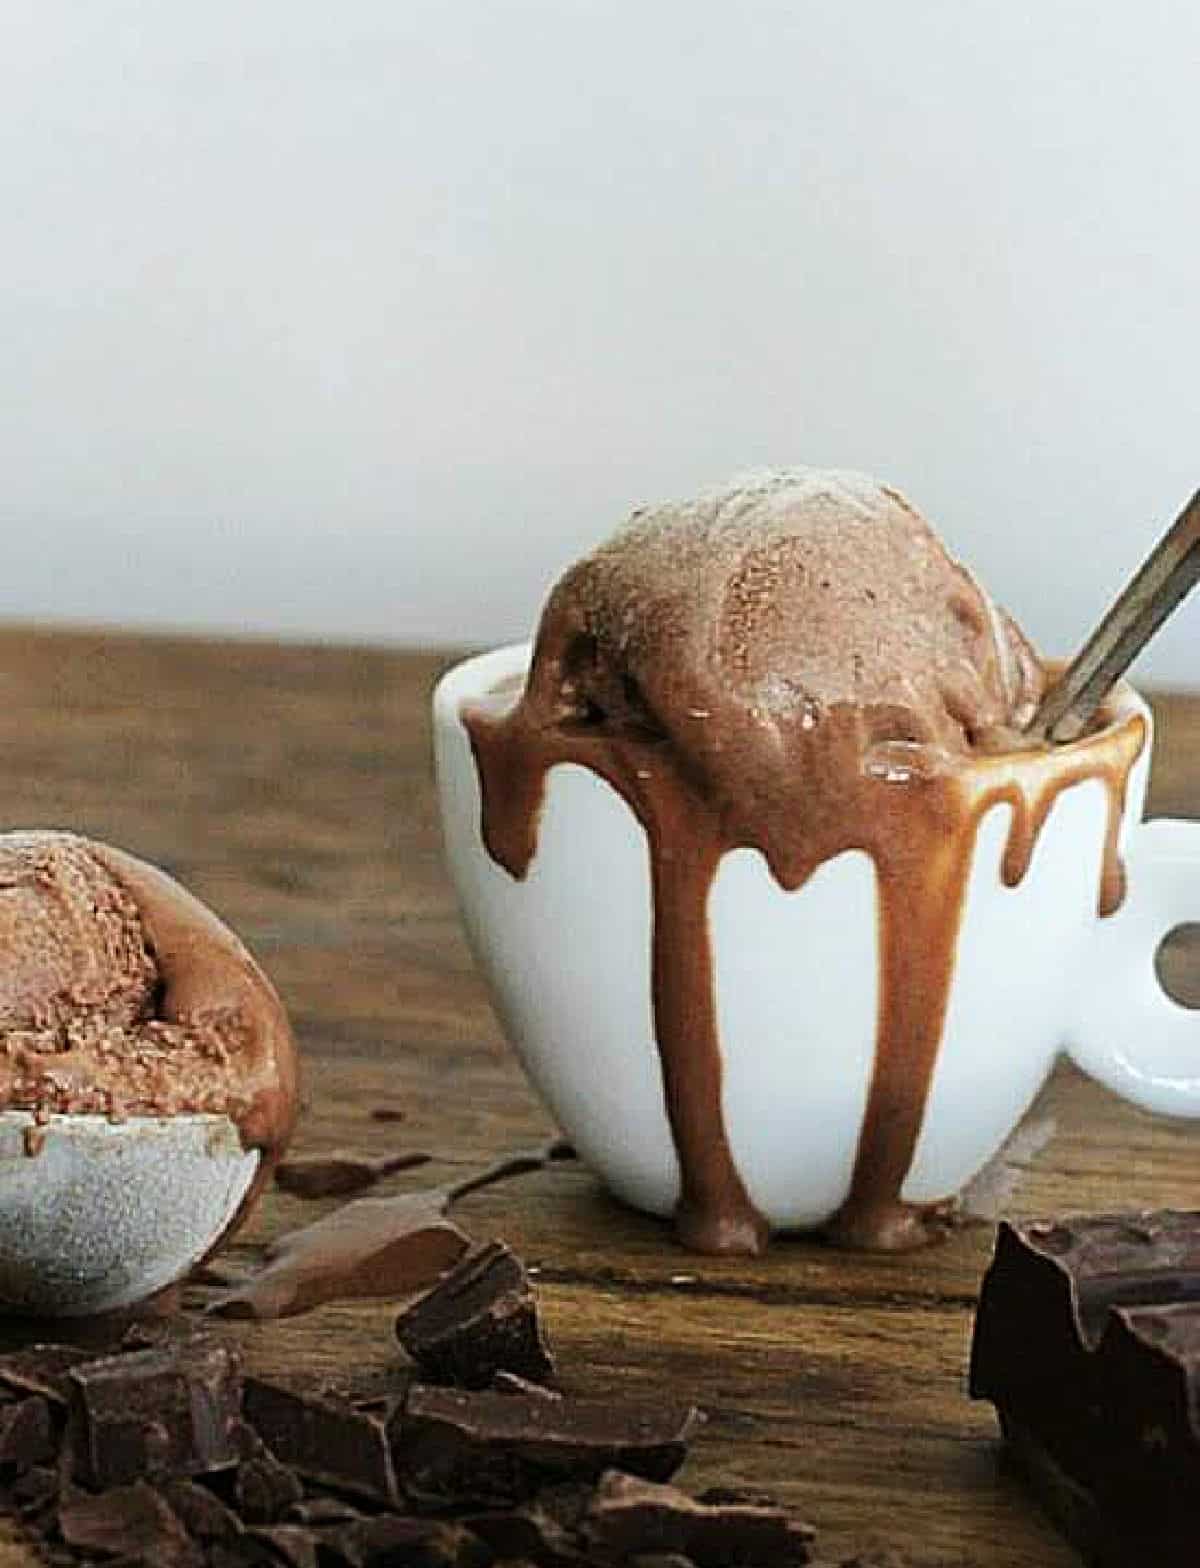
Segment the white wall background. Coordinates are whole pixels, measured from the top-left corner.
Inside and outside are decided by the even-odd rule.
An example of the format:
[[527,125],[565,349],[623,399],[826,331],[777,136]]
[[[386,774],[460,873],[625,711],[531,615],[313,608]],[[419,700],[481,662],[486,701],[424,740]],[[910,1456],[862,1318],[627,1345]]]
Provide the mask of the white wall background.
[[[1045,646],[1073,645],[1200,478],[1200,9],[1189,0],[747,0],[319,0],[12,0],[0,9],[0,615],[172,624],[361,639],[488,642],[524,632],[551,577],[638,501],[685,492],[752,464],[803,461],[865,467],[904,485]],[[1140,666],[1143,676],[1200,684],[1200,601],[1184,609]]]

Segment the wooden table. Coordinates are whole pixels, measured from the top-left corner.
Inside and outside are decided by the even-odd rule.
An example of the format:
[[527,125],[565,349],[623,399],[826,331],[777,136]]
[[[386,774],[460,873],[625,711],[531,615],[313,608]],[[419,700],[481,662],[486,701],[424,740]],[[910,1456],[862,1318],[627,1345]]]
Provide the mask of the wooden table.
[[[7,826],[68,826],[127,847],[171,870],[239,930],[273,975],[291,1011],[306,1060],[306,1109],[296,1149],[433,1150],[433,1177],[543,1137],[550,1128],[500,1035],[462,939],[441,858],[430,775],[427,694],[445,656],[11,629],[0,632],[0,805]],[[779,1242],[763,1260],[702,1260],[677,1250],[665,1226],[615,1205],[582,1169],[560,1166],[467,1199],[458,1218],[477,1235],[502,1235],[539,1269],[544,1312],[567,1383],[578,1389],[696,1400],[710,1417],[680,1480],[697,1487],[720,1482],[776,1492],[810,1517],[829,1556],[893,1543],[916,1565],[970,1564],[985,1568],[1053,1568],[1076,1560],[999,1466],[992,1411],[965,1398],[964,1375],[975,1295],[992,1243],[987,1226],[961,1232],[939,1249],[911,1257],[849,1257],[803,1241]],[[1195,1204],[1200,1186],[1200,1130],[1143,1116],[1066,1071],[1047,1093],[1060,1128],[1014,1202],[1019,1211]],[[393,1360],[393,1303],[337,1304],[285,1323],[228,1325],[255,1369],[334,1368]],[[1160,739],[1151,806],[1156,814],[1200,815],[1200,697],[1159,699]],[[244,1255],[331,1207],[272,1193],[234,1249]],[[1183,942],[1171,962],[1176,984],[1200,1003],[1200,944]],[[416,1172],[390,1179],[383,1192],[425,1183]],[[384,1105],[405,1112],[398,1124],[371,1118]],[[21,1547],[7,1546],[0,1561],[27,1562]]]

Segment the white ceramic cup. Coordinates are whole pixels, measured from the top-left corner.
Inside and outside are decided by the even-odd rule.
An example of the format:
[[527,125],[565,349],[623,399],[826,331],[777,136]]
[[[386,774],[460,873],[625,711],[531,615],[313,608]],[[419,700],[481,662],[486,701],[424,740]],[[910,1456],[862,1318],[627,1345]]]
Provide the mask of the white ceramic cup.
[[[1012,808],[996,804],[980,822],[960,932],[949,1006],[920,1135],[900,1196],[923,1204],[955,1196],[1000,1148],[1031,1103],[1061,1052],[1118,1094],[1151,1111],[1200,1117],[1200,1014],[1177,1005],[1160,987],[1154,962],[1160,942],[1176,925],[1200,919],[1200,823],[1141,819],[1150,759],[1150,713],[1142,699],[1124,685],[1114,699],[1118,718],[1142,714],[1148,739],[1130,777],[1121,837],[1129,890],[1116,915],[1096,915],[1108,797],[1099,779],[1074,784],[1057,797],[1023,882],[1006,888],[1000,869]],[[646,836],[628,806],[607,783],[579,765],[558,765],[548,775],[534,861],[520,882],[492,860],[482,842],[480,785],[460,706],[524,675],[531,653],[527,643],[475,657],[448,672],[434,694],[435,757],[446,849],[469,939],[505,1031],[544,1101],[585,1162],[627,1203],[663,1216],[674,1211],[680,1177],[664,1103],[651,1000],[651,896]],[[849,1191],[874,1055],[878,994],[874,868],[866,854],[851,850],[824,864],[798,892],[782,891],[756,851],[727,852],[713,882],[709,911],[723,1070],[723,1110],[733,1159],[756,1208],[777,1228],[818,1226],[838,1210]]]

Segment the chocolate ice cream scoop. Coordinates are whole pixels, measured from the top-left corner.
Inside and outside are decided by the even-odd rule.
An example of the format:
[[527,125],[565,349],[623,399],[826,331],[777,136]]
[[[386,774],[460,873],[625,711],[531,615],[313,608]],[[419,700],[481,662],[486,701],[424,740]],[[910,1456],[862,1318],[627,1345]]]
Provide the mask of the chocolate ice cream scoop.
[[121,851],[63,832],[37,831],[0,834],[0,1305],[44,1312],[96,1312],[126,1306],[168,1284],[208,1252],[245,1214],[286,1145],[297,1113],[297,1068],[287,1014],[269,981],[237,937],[195,898],[164,873]]

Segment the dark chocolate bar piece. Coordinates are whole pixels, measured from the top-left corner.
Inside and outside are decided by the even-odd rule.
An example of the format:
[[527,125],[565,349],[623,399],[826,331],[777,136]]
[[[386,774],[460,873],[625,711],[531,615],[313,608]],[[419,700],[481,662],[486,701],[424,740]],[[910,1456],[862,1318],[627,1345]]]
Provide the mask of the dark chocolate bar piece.
[[409,1394],[400,1425],[396,1456],[405,1489],[418,1496],[438,1496],[471,1502],[522,1502],[547,1484],[568,1479],[597,1479],[607,1469],[621,1469],[654,1480],[668,1480],[685,1458],[687,1444],[701,1418],[695,1409],[563,1397],[559,1399],[493,1391],[465,1391],[415,1385]]
[[971,1356],[970,1392],[995,1404],[1011,1458],[1090,1562],[1112,1566],[1153,1561],[1157,1568],[1196,1563],[1200,1531],[1200,1340],[1200,1213],[1164,1213],[1065,1219],[1051,1224],[1002,1224],[992,1264],[984,1280]]
[[390,1443],[389,1422],[385,1415],[368,1409],[357,1409],[348,1402],[331,1396],[319,1396],[250,1377],[245,1384],[244,1415],[277,1458],[310,1479],[394,1505],[398,1497]]
[[489,1387],[498,1372],[507,1372],[539,1384],[553,1378],[554,1366],[538,1316],[534,1295],[523,1264],[503,1242],[490,1242],[471,1251],[450,1270],[435,1287],[407,1308],[396,1321],[396,1336],[417,1365],[423,1382],[469,1388]]
[[71,1393],[68,1430],[73,1475],[86,1485],[103,1488],[119,1486],[143,1476],[199,1474],[233,1465],[238,1459],[237,1434],[242,1393],[240,1364],[232,1350],[218,1344],[196,1341],[90,1360],[74,1367],[66,1374]]

